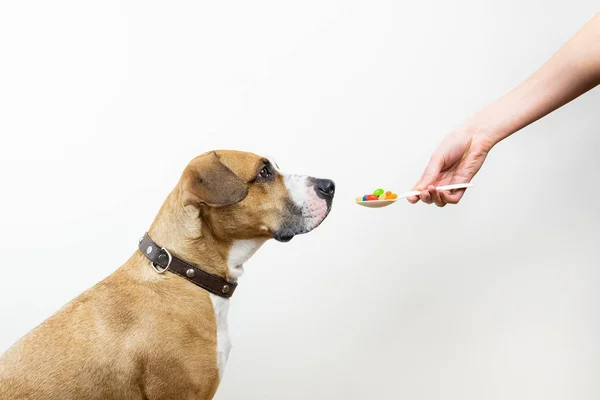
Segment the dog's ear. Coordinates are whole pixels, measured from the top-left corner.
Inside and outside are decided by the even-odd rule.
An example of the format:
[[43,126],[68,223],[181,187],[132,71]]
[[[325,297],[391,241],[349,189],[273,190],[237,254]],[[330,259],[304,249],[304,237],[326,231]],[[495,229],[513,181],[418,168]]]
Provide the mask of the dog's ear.
[[214,207],[225,206],[235,204],[245,199],[248,193],[248,187],[239,177],[220,161],[218,155],[214,152],[210,152],[198,157],[190,163],[184,172],[181,179],[182,200],[184,205],[194,205],[198,206],[204,204]]

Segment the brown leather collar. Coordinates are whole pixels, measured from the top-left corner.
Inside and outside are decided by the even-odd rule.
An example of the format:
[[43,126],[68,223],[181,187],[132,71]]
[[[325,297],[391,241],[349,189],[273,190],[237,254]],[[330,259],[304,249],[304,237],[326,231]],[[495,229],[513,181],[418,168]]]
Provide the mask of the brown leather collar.
[[158,273],[161,274],[167,271],[174,273],[199,286],[211,293],[224,298],[230,298],[233,294],[238,284],[227,281],[223,278],[204,271],[181,260],[174,256],[166,249],[159,246],[149,237],[148,232],[139,240],[139,250],[150,260],[152,268]]

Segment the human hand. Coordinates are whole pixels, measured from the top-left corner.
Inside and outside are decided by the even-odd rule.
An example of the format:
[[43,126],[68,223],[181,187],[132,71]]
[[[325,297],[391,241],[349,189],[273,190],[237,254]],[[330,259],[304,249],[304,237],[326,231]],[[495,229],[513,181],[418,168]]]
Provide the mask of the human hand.
[[436,186],[446,185],[458,183],[469,183],[474,176],[478,172],[495,142],[490,136],[481,132],[472,133],[472,129],[460,128],[448,134],[434,152],[422,176],[413,189],[421,192],[419,196],[410,196],[406,199],[411,203],[416,203],[420,200],[427,204],[433,203],[442,208],[447,204],[457,204],[464,194],[465,189],[458,189],[450,192],[437,190]]
[[428,204],[434,203],[441,207],[459,202],[463,195],[465,189],[459,189],[452,192],[439,192],[435,186],[457,183],[469,183],[481,167],[488,153],[495,144],[595,87],[600,84],[600,12],[591,20],[533,75],[513,90],[468,118],[461,126],[446,137],[434,152],[429,163],[415,189],[420,191],[420,195],[406,198],[410,203],[417,203],[419,199]]

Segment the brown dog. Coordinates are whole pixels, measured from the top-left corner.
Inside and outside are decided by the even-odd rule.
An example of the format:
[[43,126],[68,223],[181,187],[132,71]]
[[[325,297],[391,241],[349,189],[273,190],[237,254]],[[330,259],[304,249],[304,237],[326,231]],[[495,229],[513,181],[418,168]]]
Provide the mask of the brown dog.
[[[334,193],[334,182],[304,176],[283,175],[272,162],[255,154],[232,151],[217,151],[201,155],[190,162],[177,185],[165,201],[149,231],[149,238],[156,242],[145,251],[146,241],[140,242],[141,249],[113,274],[76,298],[12,346],[0,359],[0,399],[42,399],[46,400],[93,399],[211,399],[215,394],[227,360],[230,347],[227,329],[228,293],[242,272],[242,264],[269,238],[288,242],[294,235],[308,232],[317,227],[329,213]],[[206,275],[218,284],[216,290],[192,280]],[[184,274],[178,274],[174,268],[178,259],[191,264]],[[172,271],[163,272],[172,263]]]

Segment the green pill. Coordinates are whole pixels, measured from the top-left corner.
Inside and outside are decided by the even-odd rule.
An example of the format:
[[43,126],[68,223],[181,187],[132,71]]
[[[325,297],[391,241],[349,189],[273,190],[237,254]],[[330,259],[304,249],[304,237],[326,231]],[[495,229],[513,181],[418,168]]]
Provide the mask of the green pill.
[[379,197],[380,196],[384,193],[384,190],[380,188],[378,189],[376,189],[373,193],[374,195]]

